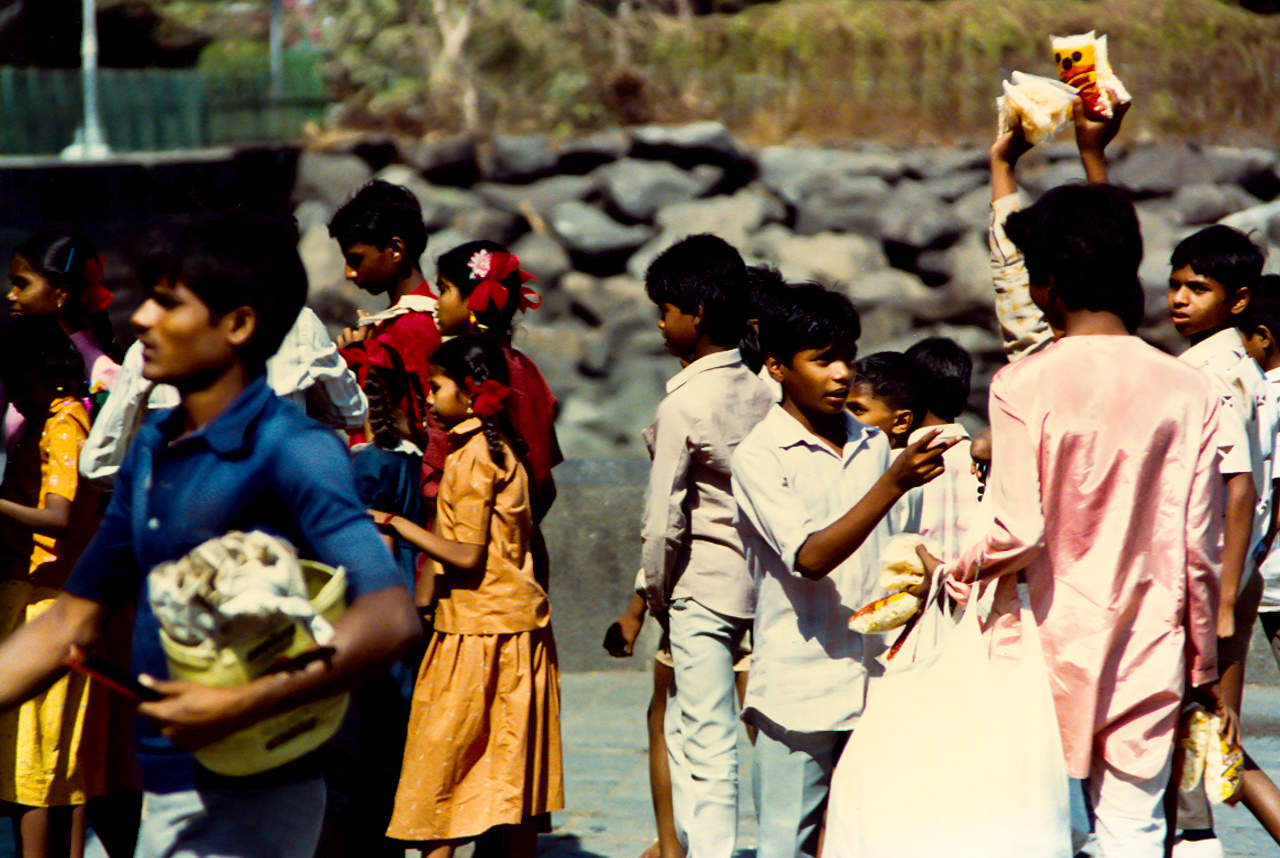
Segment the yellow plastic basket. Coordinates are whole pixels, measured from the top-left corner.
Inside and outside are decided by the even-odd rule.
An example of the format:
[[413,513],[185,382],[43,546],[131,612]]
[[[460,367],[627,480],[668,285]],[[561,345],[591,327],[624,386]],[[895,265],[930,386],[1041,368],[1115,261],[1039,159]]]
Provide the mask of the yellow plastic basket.
[[[274,715],[195,752],[196,759],[208,770],[224,776],[245,776],[267,771],[289,762],[319,747],[335,735],[346,713],[350,695],[343,693]],[[161,640],[172,678],[215,687],[235,687],[259,677],[280,660],[301,655],[317,647],[308,629],[292,621],[283,621],[276,629],[222,650],[180,644],[161,631]],[[311,603],[322,617],[334,623],[345,610],[346,572],[303,559],[301,565]]]

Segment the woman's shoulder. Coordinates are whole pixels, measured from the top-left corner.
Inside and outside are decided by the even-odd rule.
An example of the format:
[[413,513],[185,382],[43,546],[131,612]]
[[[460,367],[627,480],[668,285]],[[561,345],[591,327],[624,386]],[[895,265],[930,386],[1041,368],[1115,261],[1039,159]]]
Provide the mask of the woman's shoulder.
[[48,433],[51,428],[73,429],[82,432],[87,436],[90,426],[90,417],[87,409],[82,400],[75,397],[68,396],[55,399],[50,405],[46,419],[44,432]]

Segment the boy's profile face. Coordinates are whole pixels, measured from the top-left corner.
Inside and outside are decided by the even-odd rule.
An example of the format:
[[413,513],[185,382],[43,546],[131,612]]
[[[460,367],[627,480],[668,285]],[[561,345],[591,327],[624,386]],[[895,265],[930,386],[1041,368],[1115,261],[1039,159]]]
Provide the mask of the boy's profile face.
[[875,395],[870,384],[863,382],[856,382],[852,385],[847,401],[847,409],[859,422],[878,429],[885,433],[894,446],[898,446],[910,429],[910,412],[906,412],[905,431],[903,418],[904,410],[894,408],[889,402]]
[[802,413],[818,415],[837,415],[843,410],[850,391],[853,376],[852,363],[856,355],[856,349],[829,346],[819,349],[801,349],[786,363],[771,355],[766,359],[771,376],[781,384],[786,398]]
[[363,242],[356,242],[342,247],[342,253],[345,263],[345,277],[358,287],[372,294],[382,294],[390,291],[399,280],[399,265],[402,255],[397,249],[397,240],[393,239],[385,248]]
[[[215,378],[238,361],[237,350],[249,340],[241,328],[243,317],[239,310],[226,313],[216,319],[206,304],[192,291],[184,285],[161,279],[131,318],[143,347],[143,376],[149,381],[172,384],[182,389],[190,387],[192,382]],[[252,336],[252,324],[247,335]]]
[[1172,322],[1180,334],[1189,337],[1208,332],[1213,332],[1232,324],[1232,314],[1242,311],[1248,298],[1228,295],[1226,287],[1216,279],[1198,273],[1188,264],[1170,273],[1167,297]]
[[701,321],[701,315],[687,313],[672,303],[663,302],[660,306],[658,326],[662,334],[667,350],[677,358],[688,359],[693,355],[699,336],[698,326]]

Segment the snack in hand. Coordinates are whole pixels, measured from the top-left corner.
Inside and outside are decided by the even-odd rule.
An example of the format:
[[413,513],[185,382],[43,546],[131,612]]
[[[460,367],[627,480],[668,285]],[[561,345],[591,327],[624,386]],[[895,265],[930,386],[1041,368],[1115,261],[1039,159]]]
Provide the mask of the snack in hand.
[[922,583],[926,576],[925,570],[916,549],[922,545],[931,555],[937,557],[941,555],[941,548],[934,541],[925,539],[917,534],[904,533],[892,537],[881,552],[880,559],[882,569],[879,579],[879,585],[891,594]]
[[873,602],[855,612],[849,622],[849,629],[864,634],[884,633],[896,629],[905,624],[920,610],[921,600],[914,595],[906,592],[897,592]]
[[1061,127],[1070,121],[1074,99],[1077,93],[1074,88],[1054,79],[1013,71],[1011,81],[1001,82],[1005,94],[997,100],[1000,130],[1004,132],[1020,126],[1025,137],[1033,145],[1039,145],[1051,138]]
[[1211,802],[1233,804],[1238,799],[1243,777],[1244,754],[1240,747],[1225,737],[1225,722],[1220,716],[1210,713],[1197,704],[1190,707],[1184,716],[1179,730],[1178,743],[1185,753],[1178,787],[1184,792],[1191,792],[1197,789],[1202,777],[1206,794]]
[[1130,95],[1109,64],[1106,35],[1096,37],[1094,31],[1079,35],[1050,37],[1056,66],[1061,81],[1077,89],[1082,99],[1086,114],[1095,119],[1110,119],[1116,106],[1131,101]]

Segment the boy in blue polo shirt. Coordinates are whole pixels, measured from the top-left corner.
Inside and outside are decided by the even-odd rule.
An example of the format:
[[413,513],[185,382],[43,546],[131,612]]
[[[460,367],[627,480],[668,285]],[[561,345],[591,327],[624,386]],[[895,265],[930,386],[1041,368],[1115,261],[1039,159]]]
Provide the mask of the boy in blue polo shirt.
[[[132,318],[143,344],[144,377],[178,388],[181,405],[159,414],[141,429],[119,472],[114,497],[96,534],[49,612],[17,630],[0,648],[0,707],[11,707],[37,693],[63,672],[63,661],[73,645],[88,649],[97,641],[108,615],[133,599],[137,609],[133,640],[133,672],[164,697],[139,706],[138,743],[146,797],[137,855],[312,856],[324,810],[324,784],[314,754],[249,778],[227,778],[206,771],[188,753],[272,715],[335,694],[385,666],[420,633],[419,623],[398,569],[354,493],[352,473],[344,445],[335,435],[274,394],[266,384],[264,368],[304,304],[306,276],[296,252],[296,227],[288,220],[225,214],[189,227],[179,244],[184,250]],[[145,591],[151,568],[231,530],[264,530],[291,541],[302,556],[347,569],[349,609],[335,624],[334,656],[226,689],[166,680],[167,664]]]

